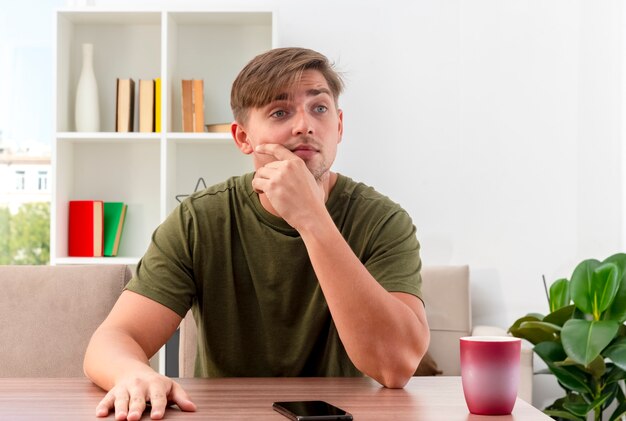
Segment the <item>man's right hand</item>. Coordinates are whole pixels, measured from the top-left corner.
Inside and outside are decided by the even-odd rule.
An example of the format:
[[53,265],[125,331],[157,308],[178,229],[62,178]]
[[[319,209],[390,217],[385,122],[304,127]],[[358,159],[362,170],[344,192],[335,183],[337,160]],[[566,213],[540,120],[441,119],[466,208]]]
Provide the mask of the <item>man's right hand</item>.
[[149,358],[163,346],[176,330],[182,319],[177,313],[161,304],[139,294],[126,290],[120,296],[112,311],[94,334],[87,348],[84,365],[85,373],[92,381],[103,389],[109,391],[96,408],[96,416],[105,417],[114,410],[116,420],[139,420],[149,402],[151,408],[151,419],[162,419],[168,403],[176,404],[182,411],[195,411],[196,407],[181,386],[170,379],[155,372],[149,365]]
[[140,420],[148,402],[151,407],[150,414],[151,419],[163,419],[165,412],[165,408],[170,404],[175,404],[183,411],[195,412],[196,407],[182,387],[168,377],[153,372],[121,379],[106,395],[98,405],[96,411],[96,417],[107,417],[112,409],[115,413],[115,420],[127,420],[131,421]]

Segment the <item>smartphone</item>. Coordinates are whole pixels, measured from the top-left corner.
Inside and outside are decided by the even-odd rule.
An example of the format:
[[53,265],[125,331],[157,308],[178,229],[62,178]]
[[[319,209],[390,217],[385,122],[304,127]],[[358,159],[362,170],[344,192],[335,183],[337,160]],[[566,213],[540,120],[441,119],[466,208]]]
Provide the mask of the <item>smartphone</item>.
[[354,420],[351,414],[343,410],[324,401],[291,401],[289,402],[273,402],[273,409],[292,420],[299,421],[337,420]]

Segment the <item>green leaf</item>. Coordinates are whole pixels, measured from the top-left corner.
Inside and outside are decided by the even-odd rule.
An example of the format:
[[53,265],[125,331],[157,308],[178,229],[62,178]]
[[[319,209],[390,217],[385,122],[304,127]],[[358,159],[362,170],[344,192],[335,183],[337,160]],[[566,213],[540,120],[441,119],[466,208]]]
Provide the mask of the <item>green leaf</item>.
[[615,392],[616,391],[612,389],[602,394],[589,404],[585,403],[577,403],[567,402],[563,403],[563,407],[567,410],[578,416],[585,417],[589,412],[594,411],[595,408],[600,407],[606,402],[607,402],[609,398],[614,397]]
[[545,322],[557,325],[562,327],[565,322],[573,317],[574,313],[575,306],[576,305],[572,304],[561,308],[547,315],[542,321]]
[[571,366],[575,366],[595,378],[599,378],[603,376],[607,369],[604,359],[602,355],[598,355],[588,366],[584,366],[580,364],[572,359],[568,357],[563,361],[553,363],[556,365],[563,367]]
[[622,337],[609,346],[603,353],[603,355],[611,359],[614,363],[618,367],[623,370],[626,370],[626,338]]
[[587,384],[588,380],[588,376],[575,366],[567,367],[560,366],[556,364],[565,360],[567,356],[561,344],[557,342],[548,342],[538,343],[533,349],[536,354],[545,362],[549,369],[557,378],[565,388],[576,391],[580,393],[587,393],[591,394],[591,390]]
[[545,414],[556,417],[559,419],[562,419],[578,421],[585,421],[585,418],[579,417],[564,409],[564,403],[574,403],[585,404],[585,400],[579,395],[570,393],[563,397],[557,399],[543,411]]
[[540,321],[544,318],[539,318],[535,316],[531,315],[527,315],[518,319],[513,323],[509,329],[510,333],[510,329],[519,328],[522,323],[529,321]]
[[611,416],[609,420],[610,421],[614,421],[621,418],[622,416],[626,415],[626,402],[621,402],[617,407]]
[[551,417],[556,417],[562,419],[574,421],[585,421],[585,418],[581,417],[579,417],[571,413],[564,410],[546,410],[542,411],[547,415]]
[[550,365],[549,368],[551,372],[555,375],[558,381],[562,384],[564,388],[581,393],[591,394],[593,393],[588,384],[588,379],[585,374],[575,367],[561,367],[554,365]]
[[561,344],[557,342],[547,341],[538,344],[533,348],[534,352],[548,365],[553,365],[554,363],[564,361],[567,357],[567,356]]
[[570,304],[571,299],[570,297],[569,282],[566,278],[556,280],[550,287],[549,294],[550,307],[550,311],[553,312],[561,308],[566,306]]
[[540,321],[529,321],[521,323],[520,329],[525,329],[527,328],[532,329],[534,328],[539,329],[554,335],[558,335],[561,330],[561,326],[553,324]]
[[598,315],[597,320],[599,319],[599,315],[607,309],[609,308],[615,297],[618,289],[620,285],[621,275],[620,271],[617,265],[609,262],[598,266],[594,272],[592,295],[593,296],[595,311]]
[[604,377],[605,384],[609,384],[618,382],[622,380],[626,379],[626,371],[617,366],[613,364],[609,363],[607,366],[607,373]]
[[564,403],[563,406],[566,410],[576,415],[584,418],[591,409],[591,405],[590,404],[582,403]]
[[577,265],[571,277],[570,288],[571,297],[577,307],[585,313],[589,314],[593,314],[593,301],[591,293],[592,289],[593,275],[594,270],[601,264],[598,260],[590,259],[584,261]]
[[568,356],[577,362],[587,367],[614,338],[620,325],[614,321],[594,321],[571,319],[564,324],[561,333],[561,339],[563,348]]
[[605,263],[613,263],[617,265],[619,270],[622,275],[626,275],[626,253],[617,253],[607,258],[602,262]]
[[513,336],[524,339],[528,341],[534,345],[546,341],[553,341],[556,339],[554,335],[547,332],[543,330],[535,328],[516,328],[510,327],[509,331]]
[[606,263],[601,263],[596,260],[590,259],[582,262],[577,266],[573,273],[570,288],[572,298],[577,307],[588,314],[592,314],[595,320],[599,320],[600,314],[608,308],[616,296],[620,281],[620,272],[619,267],[615,264],[610,262]]
[[624,393],[621,387],[618,387],[617,390],[617,397],[619,402],[623,402],[626,401],[626,395],[624,395]]
[[608,262],[616,264],[620,270],[621,275],[618,290],[613,301],[610,306],[604,314],[602,319],[611,320],[616,320],[621,323],[626,321],[626,254],[622,253],[618,253],[604,260],[604,262]]
[[606,364],[602,355],[598,355],[588,366],[583,368],[583,370],[589,373],[595,378],[599,378],[603,376],[606,372]]

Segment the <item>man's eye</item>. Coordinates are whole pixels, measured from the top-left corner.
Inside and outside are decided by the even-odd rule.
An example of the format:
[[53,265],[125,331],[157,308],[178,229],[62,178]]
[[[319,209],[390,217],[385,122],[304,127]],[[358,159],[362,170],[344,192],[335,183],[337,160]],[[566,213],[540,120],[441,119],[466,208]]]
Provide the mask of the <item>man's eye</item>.
[[323,113],[327,111],[328,109],[327,107],[322,105],[319,105],[315,107],[315,111],[319,113]]
[[271,114],[271,116],[277,118],[281,118],[285,116],[286,114],[287,113],[283,110],[277,110]]

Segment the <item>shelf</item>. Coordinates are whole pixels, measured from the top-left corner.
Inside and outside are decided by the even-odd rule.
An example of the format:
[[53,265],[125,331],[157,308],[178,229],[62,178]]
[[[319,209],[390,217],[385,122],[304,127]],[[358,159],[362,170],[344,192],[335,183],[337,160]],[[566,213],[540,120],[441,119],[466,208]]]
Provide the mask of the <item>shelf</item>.
[[[174,9],[151,7],[147,11],[91,9],[80,8],[59,10],[56,17],[55,64],[55,129],[53,161],[54,178],[51,214],[51,264],[136,264],[147,249],[153,232],[178,204],[176,196],[192,193],[201,177],[209,187],[230,177],[254,170],[251,158],[238,149],[230,133],[181,133],[181,79],[204,79],[204,122],[231,122],[230,91],[233,80],[244,65],[255,56],[275,47],[275,15],[273,11],[243,10],[241,6],[229,10],[227,5],[211,11],[206,4],[201,10],[184,10],[184,6],[176,5]],[[68,258],[68,203],[72,200],[122,201],[129,205],[118,258]],[[161,77],[161,133],[115,132],[116,78],[131,78],[135,80],[135,130],[138,130],[138,80]],[[76,88],[82,67],[82,43],[91,43],[94,47],[94,70],[98,87],[101,132],[75,132],[74,116]]]
[[141,143],[142,142],[158,142],[161,137],[161,133],[142,133],[132,132],[128,133],[106,132],[61,132],[57,134],[57,140],[60,142],[69,142],[78,143],[83,142],[88,143],[92,142],[93,143],[100,141],[109,143],[124,142],[128,143],[129,141]]
[[106,12],[94,10],[84,11],[59,10],[59,18],[75,24],[81,24],[94,26],[101,25],[157,25],[161,23],[161,12],[157,11],[139,11],[135,12],[129,11],[106,11]]
[[169,133],[167,137],[168,142],[182,143],[201,144],[213,143],[214,144],[221,144],[234,143],[231,133]]

